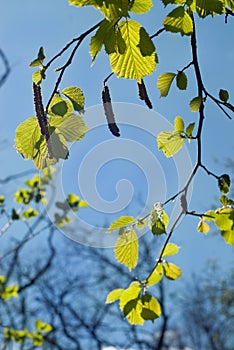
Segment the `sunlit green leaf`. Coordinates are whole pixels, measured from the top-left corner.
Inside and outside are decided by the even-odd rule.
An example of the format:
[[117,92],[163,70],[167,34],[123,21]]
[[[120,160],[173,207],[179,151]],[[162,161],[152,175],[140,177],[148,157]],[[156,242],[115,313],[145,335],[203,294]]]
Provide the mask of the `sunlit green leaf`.
[[198,111],[200,107],[202,102],[202,98],[199,96],[197,97],[196,97],[191,100],[189,106],[190,104],[190,109],[192,112],[196,112]]
[[207,0],[196,0],[195,2],[194,0],[190,7],[193,11],[197,12],[199,16],[203,18],[209,15],[213,16],[217,14],[221,14],[225,12],[225,7],[224,5],[225,1],[221,0],[211,0],[213,1]]
[[4,201],[5,201],[5,197],[1,195],[0,198],[0,206],[3,205]]
[[234,1],[232,0],[225,0],[225,5],[231,9],[233,12],[234,10]]
[[134,230],[126,229],[120,232],[114,248],[115,256],[118,261],[126,266],[127,266],[131,272],[132,268],[136,267],[138,259],[138,240],[136,232]]
[[55,132],[56,134],[60,134],[64,137],[67,142],[71,142],[78,141],[83,138],[88,129],[85,124],[82,118],[79,116],[75,114],[70,114],[63,117],[51,117],[49,118],[49,122],[50,126],[52,126],[56,127]]
[[130,224],[134,223],[134,217],[132,216],[122,216],[120,217],[113,222],[110,226],[108,230],[106,230],[107,233],[112,231],[118,229],[128,226]]
[[205,234],[209,232],[210,228],[208,224],[203,220],[200,220],[197,227],[197,231],[200,232],[205,233]]
[[229,231],[234,229],[234,208],[230,207],[225,207],[220,209],[218,210],[220,211],[216,212],[216,216],[214,221],[215,223],[221,231]]
[[[152,52],[153,43],[152,42],[145,30],[142,30],[143,27],[137,22],[132,20],[127,20],[119,23],[118,28],[124,41],[126,45],[126,49],[124,53],[116,52],[109,54],[110,62],[113,72],[119,77],[130,79],[134,79],[140,82],[144,76],[151,74],[154,70],[156,66],[155,51]],[[151,53],[146,56],[147,51]],[[140,34],[144,32],[144,36]]]
[[[173,243],[167,243],[167,244],[163,252],[162,258],[176,254],[177,254],[180,248],[180,247]],[[161,256],[161,253],[160,254]]]
[[183,132],[184,130],[184,123],[183,119],[179,116],[177,116],[174,120],[174,126],[175,130],[179,132]]
[[36,346],[40,346],[42,345],[44,341],[43,336],[39,333],[32,333],[32,337],[33,345]]
[[156,267],[150,275],[148,279],[147,280],[147,284],[150,286],[156,284],[162,279],[163,275],[163,268],[161,263],[158,263]]
[[141,315],[144,320],[150,320],[153,322],[156,318],[160,317],[161,313],[161,308],[159,303],[158,300],[151,295],[147,294],[146,294],[141,297],[142,304],[142,310]]
[[163,264],[163,268],[165,276],[169,279],[170,279],[174,280],[179,278],[181,276],[182,272],[180,268],[172,263],[169,263],[167,262]]
[[84,96],[83,92],[79,87],[73,86],[74,87],[69,87],[65,88],[62,90],[62,94],[66,96],[72,103],[74,110],[80,112],[84,110]]
[[167,96],[172,83],[176,75],[175,73],[165,73],[161,75],[160,75],[157,82],[157,86],[160,92],[160,97],[165,97]]
[[39,140],[41,136],[40,129],[38,123],[37,118],[33,117],[34,118],[29,118],[20,124],[16,129],[16,135],[15,142],[17,151],[23,155],[25,159],[29,158],[33,158],[35,154],[35,146],[36,144]]
[[192,20],[190,16],[184,8],[183,6],[178,7],[168,14],[163,23],[166,30],[172,32],[176,32],[174,33],[180,32],[182,36],[183,35],[191,35],[193,32],[193,24]]
[[129,3],[130,3],[129,8],[130,11],[139,14],[145,13],[149,11],[153,5],[152,0],[143,0],[145,1],[139,0],[130,0]]
[[217,215],[215,211],[211,210],[209,211],[208,211],[203,215],[203,219],[207,221],[214,221]]
[[185,136],[184,138],[181,134],[181,132],[176,131],[172,131],[170,132],[160,132],[157,137],[158,149],[163,151],[166,157],[170,157],[177,153],[182,147],[185,140]]
[[43,78],[44,80],[45,76],[43,73],[43,70],[40,69],[40,70],[35,71],[32,76],[32,80],[35,84],[40,85]]
[[112,290],[108,295],[106,299],[106,304],[112,303],[120,299],[121,296],[124,291],[125,290],[120,288],[118,289]]
[[221,231],[222,237],[225,239],[226,243],[231,244],[229,245],[234,245],[234,229],[226,231]]
[[177,87],[181,90],[186,90],[187,86],[187,77],[185,73],[181,71],[179,71],[176,76],[176,81]]
[[2,299],[7,300],[11,298],[12,297],[18,297],[18,285],[12,285],[10,286],[9,286],[5,288],[4,289],[1,293],[1,298],[4,298]]
[[141,316],[142,307],[142,303],[139,297],[141,289],[139,282],[132,282],[129,287],[125,290],[123,292],[120,298],[120,308],[128,320],[129,324],[144,324],[144,320]]

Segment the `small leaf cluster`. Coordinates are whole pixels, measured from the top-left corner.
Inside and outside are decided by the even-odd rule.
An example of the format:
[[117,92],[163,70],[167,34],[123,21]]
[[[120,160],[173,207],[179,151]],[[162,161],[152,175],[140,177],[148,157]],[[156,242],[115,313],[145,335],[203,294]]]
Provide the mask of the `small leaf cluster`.
[[234,202],[232,199],[228,198],[226,194],[229,192],[231,182],[228,174],[224,174],[218,178],[218,185],[220,190],[223,194],[220,199],[221,206],[215,210],[210,210],[202,215],[197,228],[199,232],[205,233],[205,234],[209,232],[210,228],[209,224],[206,222],[213,222],[220,231],[222,236],[226,242],[231,245],[234,245]]
[[149,275],[145,281],[134,281],[125,289],[120,288],[111,291],[108,295],[106,299],[107,304],[119,301],[119,307],[130,324],[137,325],[143,325],[146,320],[151,320],[153,323],[161,314],[161,309],[159,301],[152,295],[148,291],[148,287],[159,283],[163,276],[169,279],[174,280],[180,277],[182,272],[179,267],[171,263],[167,262],[164,258],[177,253],[180,247],[172,243],[168,243],[163,251],[160,252],[160,257],[151,273]]
[[6,284],[6,277],[2,275],[0,277],[0,298],[7,300],[13,297],[17,297],[18,295],[18,285],[14,284],[9,286],[7,285]]
[[14,341],[20,344],[27,340],[27,339],[31,339],[32,342],[34,346],[39,346],[43,345],[44,341],[44,337],[46,333],[48,333],[52,331],[52,326],[49,324],[45,323],[38,319],[38,320],[35,321],[35,326],[36,330],[33,332],[31,332],[26,329],[21,330],[17,330],[6,327],[4,330],[4,335],[5,339],[9,340]]
[[166,157],[170,157],[177,153],[182,147],[184,143],[184,142],[187,138],[190,142],[193,137],[192,135],[195,125],[195,123],[191,123],[185,128],[183,119],[179,116],[177,116],[174,120],[174,129],[173,131],[165,132],[160,132],[157,137],[158,149],[163,151]]
[[62,214],[57,213],[56,212],[54,216],[55,220],[55,225],[58,227],[62,227],[72,221],[72,219],[68,214],[71,209],[73,212],[77,212],[81,207],[88,207],[88,203],[79,197],[74,194],[70,193],[67,197],[64,202],[56,202],[56,207],[62,211]]

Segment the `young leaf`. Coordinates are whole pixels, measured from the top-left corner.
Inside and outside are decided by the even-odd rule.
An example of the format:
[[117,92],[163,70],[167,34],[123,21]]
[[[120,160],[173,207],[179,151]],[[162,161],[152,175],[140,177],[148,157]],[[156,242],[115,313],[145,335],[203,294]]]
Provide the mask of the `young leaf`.
[[136,222],[136,228],[140,230],[144,228],[145,227],[147,222],[146,219],[138,219]]
[[112,223],[106,232],[107,233],[108,233],[114,230],[122,228],[134,223],[134,217],[132,216],[121,216]]
[[161,313],[161,308],[159,303],[158,300],[151,295],[147,294],[144,294],[141,299],[142,303],[142,308],[141,315],[144,320],[151,320],[153,323],[156,318],[160,317]]
[[181,71],[179,71],[176,76],[176,81],[177,87],[181,90],[186,90],[187,86],[187,77],[185,73]]
[[178,7],[168,14],[163,23],[166,30],[175,33],[180,32],[182,36],[183,35],[191,35],[193,32],[193,24],[192,20],[190,16],[184,8],[183,6]]
[[32,76],[32,80],[35,84],[40,85],[43,78],[44,80],[45,78],[45,73],[44,75],[43,70],[40,69],[40,70],[35,71]]
[[[165,248],[163,253],[162,258],[176,254],[177,254],[180,248],[180,247],[172,243],[167,243],[167,244]],[[161,256],[161,253],[160,254]]]
[[198,111],[200,107],[202,102],[202,98],[199,96],[197,97],[196,97],[191,100],[189,106],[190,104],[190,109],[192,112],[196,112]]
[[184,123],[183,119],[179,116],[177,116],[174,120],[174,126],[175,130],[182,133],[184,130]]
[[43,47],[40,47],[37,57],[37,58],[30,63],[30,67],[36,67],[42,65],[43,65],[44,60],[45,58],[44,51]]
[[127,230],[120,230],[120,232],[114,248],[115,256],[118,261],[128,267],[128,268],[130,272],[133,268],[137,266],[138,256],[138,239],[135,231],[133,230],[125,229]]
[[[144,30],[145,34],[144,37],[141,35],[143,27],[137,22],[132,20],[127,20],[119,23],[118,28],[124,41],[126,45],[126,49],[124,53],[114,52],[109,55],[110,59],[110,63],[113,71],[117,76],[129,79],[134,79],[140,82],[144,76],[151,74],[154,70],[156,66],[156,57],[154,45],[148,34]],[[146,56],[145,51],[151,53]],[[152,46],[154,49],[152,52]]]
[[230,188],[231,181],[230,178],[228,174],[223,174],[218,180],[218,184],[219,188],[222,193],[227,194],[229,192]]
[[50,126],[56,127],[55,132],[57,134],[58,134],[62,135],[67,142],[72,142],[81,140],[85,135],[88,130],[88,129],[83,120],[81,117],[75,114],[69,114],[71,115],[67,115],[64,117],[51,117],[49,118],[49,122]]
[[142,303],[139,297],[141,289],[139,282],[132,282],[129,287],[125,290],[123,292],[120,298],[120,309],[124,314],[128,320],[129,324],[140,324],[140,325],[144,324],[144,320],[141,316],[142,307]]
[[106,299],[106,303],[105,301],[106,304],[112,303],[120,299],[121,296],[124,291],[124,289],[118,288],[120,289],[115,289],[111,291],[108,295]]
[[219,94],[220,101],[221,99],[223,102],[227,102],[229,98],[229,94],[227,90],[220,89]]
[[234,224],[234,208],[230,207],[225,207],[220,209],[218,210],[220,211],[216,212],[216,216],[214,220],[215,223],[221,231],[228,231],[233,230]]
[[185,133],[188,138],[191,138],[192,136],[193,131],[195,126],[195,123],[190,123],[187,127]]
[[182,147],[185,140],[185,137],[181,136],[181,132],[176,131],[173,131],[169,132],[160,132],[157,137],[158,149],[163,151],[166,157],[170,157],[177,153]]
[[160,75],[157,82],[157,86],[160,92],[160,97],[165,97],[167,96],[172,83],[176,75],[175,73],[165,73],[161,75]]
[[72,103],[74,110],[80,112],[84,110],[84,96],[83,92],[79,87],[73,86],[74,87],[69,87],[62,90],[62,94],[66,96]]
[[148,279],[147,280],[147,285],[151,286],[158,283],[162,278],[163,276],[163,268],[161,263],[158,263],[156,267],[150,275]]
[[33,209],[34,208],[29,208],[28,210],[23,212],[23,216],[27,219],[29,219],[34,218],[34,217],[39,215],[39,212],[38,211]]
[[208,224],[207,224],[202,218],[198,224],[197,231],[200,232],[205,233],[205,234],[209,232],[210,228]]
[[0,206],[2,206],[5,200],[5,197],[1,195],[0,198]]
[[162,208],[159,210],[158,208],[154,207],[151,212],[150,214],[149,221],[149,226],[153,234],[157,235],[160,234],[166,233],[166,229],[169,220],[167,215],[163,208]]
[[181,269],[177,266],[171,263],[166,262],[163,264],[163,268],[165,276],[166,277],[173,280],[177,279],[181,276],[182,272]]
[[221,14],[220,15],[225,12],[225,1],[219,0],[211,0],[213,1],[207,0],[195,0],[197,1],[193,1],[190,6],[191,10],[197,12],[200,17],[203,18],[209,15],[213,16],[212,17],[217,14]]

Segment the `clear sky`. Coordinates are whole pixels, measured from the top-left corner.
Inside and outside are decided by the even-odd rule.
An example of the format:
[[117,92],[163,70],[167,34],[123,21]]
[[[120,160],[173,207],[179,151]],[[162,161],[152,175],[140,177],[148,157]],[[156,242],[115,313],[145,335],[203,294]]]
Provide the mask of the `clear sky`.
[[[153,185],[162,191],[155,201],[162,200],[160,194],[165,195],[164,190],[165,185],[169,196],[174,193],[173,186],[175,167],[174,161],[165,159],[162,152],[158,152],[155,137],[144,131],[146,124],[138,129],[125,125],[126,119],[134,124],[134,113],[138,125],[137,113],[142,114],[142,118],[159,118],[161,125],[167,120],[172,123],[175,116],[181,115],[187,124],[197,120],[197,115],[189,110],[188,101],[197,95],[193,80],[193,74],[188,70],[189,86],[188,92],[181,92],[173,86],[167,99],[160,98],[156,85],[158,75],[168,71],[175,72],[190,63],[189,38],[168,33],[164,33],[154,41],[158,52],[160,62],[155,73],[145,79],[155,111],[147,117],[149,112],[137,97],[136,83],[113,77],[109,82],[112,98],[114,102],[137,104],[139,107],[115,105],[115,110],[120,121],[121,139],[115,141],[105,125],[90,131],[80,143],[72,146],[70,160],[64,165],[63,192],[80,192],[84,198],[92,180],[92,169],[82,178],[87,181],[81,190],[77,184],[78,171],[80,164],[89,152],[94,150],[102,156],[105,149],[110,152],[106,157],[122,147],[125,140],[131,141],[128,155],[121,154],[105,164],[97,175],[97,189],[104,201],[115,201],[117,197],[116,188],[118,181],[125,179],[120,190],[124,200],[133,193],[133,202],[111,214],[107,207],[104,214],[96,209],[97,202],[90,204],[91,208],[82,211],[82,219],[88,221],[91,225],[109,223],[117,216],[126,214],[136,216],[141,212],[141,202],[146,200],[147,183],[150,175],[145,175],[138,163],[144,147],[148,148],[147,157],[152,152],[156,166],[158,181]],[[32,69],[28,65],[36,56],[40,46],[44,46],[46,57],[50,60],[66,43],[86,30],[101,19],[101,15],[90,7],[80,8],[69,6],[66,0],[35,1],[27,0],[4,2],[0,0],[1,14],[1,46],[10,61],[11,74],[0,92],[1,134],[3,149],[0,153],[1,169],[1,178],[16,172],[33,168],[32,161],[26,161],[14,150],[14,135],[16,126],[27,118],[34,115],[31,82]],[[198,53],[205,85],[209,92],[217,95],[220,88],[228,89],[233,104],[234,98],[234,89],[233,85],[234,75],[233,67],[234,57],[234,48],[232,44],[234,32],[233,18],[229,18],[228,24],[224,24],[224,17],[218,16],[213,19],[200,20],[196,18],[198,34]],[[81,46],[72,65],[66,72],[61,88],[76,85],[84,89],[87,113],[84,118],[88,125],[97,119],[102,125],[106,121],[100,107],[93,107],[101,103],[101,92],[103,81],[111,71],[107,56],[102,52],[92,68],[87,39]],[[187,218],[181,223],[172,240],[183,248],[175,259],[186,275],[203,268],[204,262],[211,258],[220,259],[221,254],[225,263],[232,261],[233,248],[225,243],[221,237],[204,236],[196,231],[198,220],[194,218]],[[215,105],[209,102],[206,108],[207,117],[203,134],[203,160],[210,170],[219,174],[222,168],[214,159],[224,162],[226,157],[233,157],[233,121],[228,120]],[[207,211],[219,196],[216,181],[200,171],[194,185],[191,203],[191,208],[200,212]],[[154,1],[154,7],[150,14],[132,17],[144,25],[150,35],[162,27],[163,16],[165,12],[160,1]],[[57,75],[51,68],[43,85],[43,94],[45,101],[48,99]],[[144,170],[150,174],[153,166],[149,158]],[[187,148],[194,162],[194,147],[191,143]],[[134,165],[134,160],[139,144],[143,146]],[[59,66],[65,61],[62,57],[53,68]],[[124,120],[126,111],[128,115]]]

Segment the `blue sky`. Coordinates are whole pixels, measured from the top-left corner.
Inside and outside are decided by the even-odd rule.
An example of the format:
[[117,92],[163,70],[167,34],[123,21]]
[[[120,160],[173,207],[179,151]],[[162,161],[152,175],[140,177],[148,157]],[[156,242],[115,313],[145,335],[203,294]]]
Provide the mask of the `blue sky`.
[[[66,0],[39,1],[28,0],[14,1],[1,3],[1,47],[9,59],[11,66],[11,73],[6,83],[1,90],[1,138],[7,141],[0,153],[1,169],[1,178],[16,172],[33,168],[31,161],[26,161],[14,150],[14,135],[16,126],[27,118],[34,115],[31,84],[32,69],[28,66],[36,55],[40,46],[43,46],[48,59],[58,52],[66,43],[87,29],[102,18],[98,12],[89,7],[79,9],[68,5]],[[173,86],[167,99],[159,98],[159,92],[156,87],[157,77],[167,71],[175,72],[189,63],[190,59],[189,38],[168,33],[164,33],[154,41],[158,52],[160,62],[155,73],[145,79],[155,111],[172,123],[175,116],[181,115],[187,124],[197,120],[197,115],[189,111],[188,101],[197,95],[193,81],[193,72],[188,71],[189,87],[188,92],[181,92]],[[228,24],[224,24],[224,17],[218,16],[213,19],[200,20],[196,17],[198,36],[198,53],[205,85],[209,92],[217,94],[220,88],[228,89],[233,103],[234,96],[233,77],[234,47],[230,43],[234,34],[233,18],[229,18]],[[181,252],[175,259],[186,275],[203,268],[206,259],[223,257],[225,263],[233,262],[233,248],[225,244],[222,238],[218,237],[205,236],[196,232],[198,220],[194,218],[188,218],[181,223],[172,241],[182,246]],[[77,85],[84,90],[87,110],[100,103],[100,95],[103,80],[110,72],[109,61],[104,52],[99,55],[94,66],[91,68],[91,58],[89,54],[89,38],[81,46],[72,66],[67,70],[61,88]],[[218,174],[223,171],[221,166],[213,161],[216,158],[223,162],[226,157],[233,157],[233,121],[228,120],[214,104],[209,102],[206,107],[206,117],[203,135],[203,160],[210,170]],[[115,185],[118,181],[128,177],[135,191],[134,201],[127,208],[125,214],[136,216],[139,211],[139,199],[144,200],[147,182],[142,171],[130,162],[118,160],[105,165],[97,177],[97,187],[104,199],[112,201],[116,199]],[[64,166],[64,192],[79,191],[76,186],[77,170],[76,166],[94,146],[114,139],[105,125],[92,131],[79,144],[72,146],[69,164]],[[207,211],[219,196],[216,181],[200,171],[194,185],[191,203],[191,208],[200,212]],[[174,193],[172,185],[174,164],[172,160],[167,160],[157,149],[155,138],[135,129],[122,125],[122,137],[141,143],[155,154],[164,171],[169,195]],[[135,82],[112,77],[109,84],[113,101],[136,104],[145,107],[138,99]],[[151,35],[161,27],[163,18],[170,8],[165,12],[159,1],[154,1],[154,7],[151,13],[141,16],[134,15],[132,18],[142,23]],[[43,85],[43,94],[46,102],[57,76],[52,70],[64,62],[62,57],[48,73],[46,81]],[[110,221],[114,216],[99,215],[96,210],[88,209],[82,212],[84,219],[100,225],[105,221]],[[194,162],[194,144],[187,147]],[[106,118],[99,113],[97,117],[104,123]],[[163,178],[160,177],[160,186],[163,186]],[[125,119],[121,115],[120,120]]]

